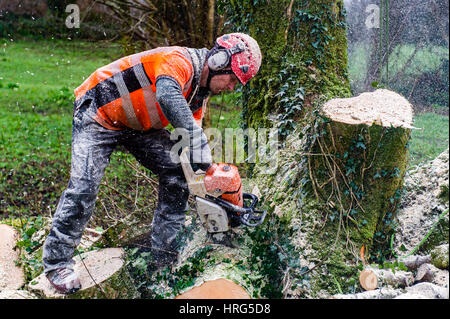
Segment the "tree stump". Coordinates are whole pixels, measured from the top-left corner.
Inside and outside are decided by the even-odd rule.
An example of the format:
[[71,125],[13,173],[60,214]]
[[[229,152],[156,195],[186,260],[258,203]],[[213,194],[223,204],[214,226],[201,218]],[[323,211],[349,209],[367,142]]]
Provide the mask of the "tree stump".
[[0,224],[0,292],[8,290],[17,290],[23,286],[25,282],[25,278],[23,272],[19,266],[17,266],[15,262],[18,261],[19,253],[14,250],[18,236],[18,234],[13,227],[4,224]]
[[84,299],[128,299],[139,298],[139,294],[134,286],[125,266],[124,255],[124,250],[120,248],[105,248],[105,249],[90,251],[74,258],[76,262],[74,269],[78,272],[82,287],[80,290],[73,294],[67,296],[59,293],[51,286],[44,274],[42,274],[33,280],[29,286],[30,290],[43,298],[61,298]]
[[351,238],[360,246],[373,247],[373,243],[386,244],[387,235],[392,229],[393,222],[402,192],[403,179],[406,171],[408,160],[408,147],[412,126],[413,113],[411,104],[403,97],[396,93],[385,89],[379,89],[374,92],[366,92],[356,97],[333,99],[325,103],[320,111],[321,118],[313,130],[313,139],[311,151],[316,156],[310,156],[310,172],[315,194],[328,205],[330,216],[336,215],[336,220],[344,218],[347,224],[355,226],[351,232]]

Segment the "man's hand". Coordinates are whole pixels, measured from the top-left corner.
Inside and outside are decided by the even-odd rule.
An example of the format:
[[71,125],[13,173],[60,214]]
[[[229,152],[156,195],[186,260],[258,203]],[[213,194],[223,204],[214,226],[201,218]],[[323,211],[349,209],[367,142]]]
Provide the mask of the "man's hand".
[[190,137],[190,162],[194,172],[200,169],[206,171],[208,167],[212,164],[212,157],[210,148],[206,137],[202,129],[195,124]]

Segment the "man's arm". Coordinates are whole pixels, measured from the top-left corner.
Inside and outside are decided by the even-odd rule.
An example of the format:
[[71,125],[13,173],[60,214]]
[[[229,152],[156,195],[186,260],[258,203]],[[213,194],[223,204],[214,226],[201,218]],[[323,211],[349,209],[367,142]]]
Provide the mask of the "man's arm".
[[176,128],[184,128],[189,132],[190,140],[190,145],[191,163],[197,164],[198,168],[205,170],[212,162],[211,151],[209,147],[207,139],[201,127],[196,122],[185,98],[182,93],[180,85],[175,79],[169,76],[159,76],[156,82],[156,97],[162,111],[169,122]]

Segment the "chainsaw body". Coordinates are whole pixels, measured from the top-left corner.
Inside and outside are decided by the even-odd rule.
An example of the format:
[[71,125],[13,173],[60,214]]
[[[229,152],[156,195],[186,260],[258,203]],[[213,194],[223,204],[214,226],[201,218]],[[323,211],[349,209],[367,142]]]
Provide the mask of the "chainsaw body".
[[211,165],[206,172],[200,170],[194,172],[189,162],[187,154],[187,149],[184,149],[180,157],[181,163],[186,179],[191,194],[195,196],[198,215],[204,227],[210,233],[218,233],[228,231],[231,227],[235,227],[243,224],[250,227],[254,227],[263,223],[267,211],[258,211],[254,209],[259,199],[255,195],[242,192],[242,184],[238,170],[236,166],[223,163],[216,163]]

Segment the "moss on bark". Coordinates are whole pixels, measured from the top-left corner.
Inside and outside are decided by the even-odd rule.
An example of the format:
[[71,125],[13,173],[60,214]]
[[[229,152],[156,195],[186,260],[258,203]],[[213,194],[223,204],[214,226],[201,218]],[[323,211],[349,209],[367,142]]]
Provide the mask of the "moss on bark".
[[[263,62],[259,73],[243,90],[243,115],[245,126],[254,128],[271,126],[269,119],[269,114],[288,113],[282,120],[295,120],[303,115],[302,107],[312,105],[319,96],[324,95],[328,98],[339,96],[349,96],[350,90],[347,72],[347,47],[345,19],[342,0],[296,1],[285,0],[281,1],[259,1],[257,5],[252,5],[250,1],[243,0],[232,2],[228,13],[237,30],[246,31],[258,41],[263,55]],[[289,124],[278,126],[290,133],[292,128]],[[297,88],[303,88],[304,92],[300,96]],[[278,94],[281,90],[285,94]]]
[[367,248],[371,248],[375,240],[381,243],[386,242],[386,235],[392,228],[392,221],[395,216],[396,208],[401,197],[401,190],[408,159],[407,145],[410,137],[410,129],[400,128],[389,128],[376,125],[352,125],[336,122],[325,121],[318,129],[316,133],[318,137],[316,145],[312,149],[315,153],[328,155],[312,157],[311,171],[316,178],[315,185],[317,190],[333,209],[337,208],[344,212],[348,224],[353,224],[354,230],[351,235],[351,239]]

